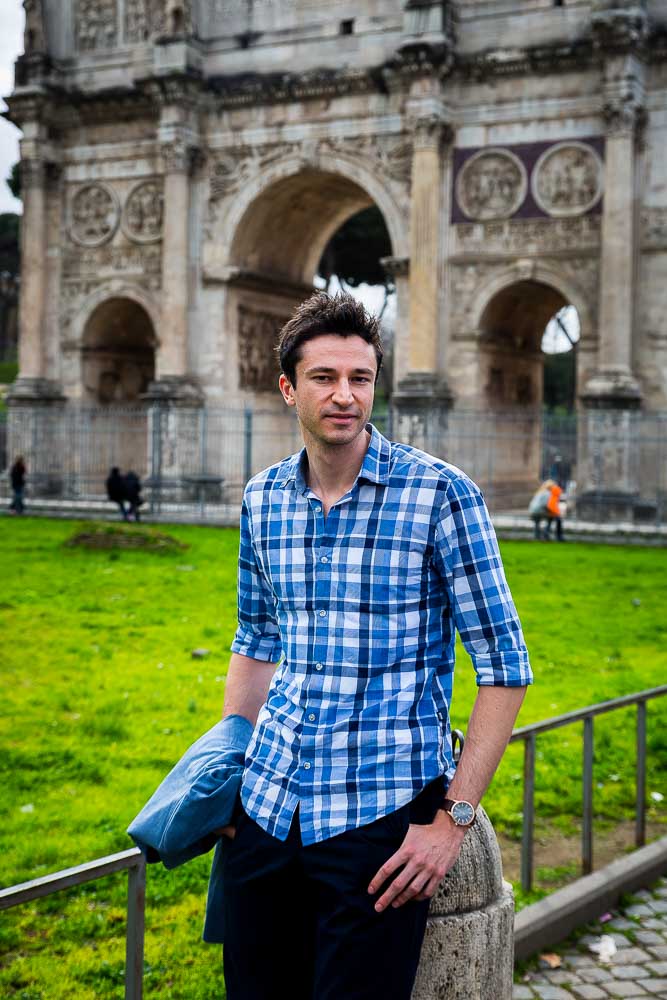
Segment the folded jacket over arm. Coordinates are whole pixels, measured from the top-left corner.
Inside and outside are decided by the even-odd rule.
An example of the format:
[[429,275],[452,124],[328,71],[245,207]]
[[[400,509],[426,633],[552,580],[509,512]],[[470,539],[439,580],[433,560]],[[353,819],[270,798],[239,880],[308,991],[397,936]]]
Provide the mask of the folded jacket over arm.
[[222,941],[221,878],[224,843],[215,832],[232,822],[244,766],[245,751],[253,731],[251,723],[241,716],[231,715],[215,725],[192,745],[165,778],[128,828],[128,833],[150,862],[160,861],[169,869],[176,867],[216,846],[208,894],[204,940],[214,942]]

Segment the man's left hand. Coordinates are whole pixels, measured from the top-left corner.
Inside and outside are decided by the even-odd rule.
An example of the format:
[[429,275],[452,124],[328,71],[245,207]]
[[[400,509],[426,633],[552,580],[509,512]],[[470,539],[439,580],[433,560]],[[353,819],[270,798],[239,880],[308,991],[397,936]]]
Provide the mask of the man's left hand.
[[397,907],[411,900],[426,900],[434,895],[441,881],[457,859],[467,828],[457,827],[445,813],[439,810],[431,825],[410,825],[403,842],[397,852],[388,859],[373,878],[367,890],[371,894],[377,892],[398,869],[402,869],[375,904],[375,910],[380,913],[390,905]]

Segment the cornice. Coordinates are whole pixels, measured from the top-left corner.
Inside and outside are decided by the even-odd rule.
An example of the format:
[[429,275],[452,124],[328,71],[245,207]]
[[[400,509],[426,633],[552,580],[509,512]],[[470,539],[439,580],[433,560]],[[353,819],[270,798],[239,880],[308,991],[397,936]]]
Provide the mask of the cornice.
[[[230,110],[267,104],[288,103],[374,93],[408,93],[414,79],[426,76],[442,81],[450,76],[465,83],[524,76],[555,74],[601,69],[606,59],[618,54],[618,48],[606,49],[592,34],[568,44],[559,44],[458,55],[450,45],[407,45],[383,64],[368,68],[317,69],[302,73],[250,73],[205,77],[193,72],[152,76],[128,87],[116,87],[91,93],[66,85],[67,67],[54,65],[47,74],[39,79],[31,73],[29,86],[21,86],[7,98],[9,109],[5,116],[20,127],[22,122],[48,115],[48,121],[58,127],[124,121],[145,117],[158,118],[162,107],[177,105],[189,110]],[[654,27],[639,56],[649,64],[667,62],[667,29]],[[33,63],[34,74],[44,64],[39,56]]]

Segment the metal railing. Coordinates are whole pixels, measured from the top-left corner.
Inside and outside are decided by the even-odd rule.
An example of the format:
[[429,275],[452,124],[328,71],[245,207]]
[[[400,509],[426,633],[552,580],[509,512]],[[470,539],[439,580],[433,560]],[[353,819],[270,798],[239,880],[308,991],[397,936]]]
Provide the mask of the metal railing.
[[144,857],[138,848],[124,851],[0,890],[0,911],[76,886],[93,881],[123,870],[128,870],[128,894],[126,940],[125,1000],[141,1000],[143,992],[143,967],[146,866]]
[[574,723],[583,722],[582,796],[582,874],[589,874],[593,869],[593,770],[594,748],[594,717],[636,704],[636,777],[635,844],[638,848],[645,844],[646,832],[646,707],[649,700],[667,694],[667,684],[633,694],[609,700],[514,730],[509,742],[524,741],[523,804],[521,860],[521,886],[524,891],[531,891],[533,883],[534,794],[535,786],[535,752],[536,736]]
[[[583,811],[582,834],[582,874],[591,873],[593,863],[593,789],[594,717],[618,709],[637,705],[636,744],[637,749],[635,843],[638,848],[645,844],[646,824],[646,707],[648,700],[667,694],[667,684],[603,702],[514,730],[509,742],[524,741],[523,821],[521,859],[521,887],[530,892],[533,880],[533,855],[535,752],[536,736],[570,724],[583,722]],[[5,909],[128,869],[128,897],[126,943],[125,1000],[141,1000],[143,991],[144,918],[145,906],[146,865],[144,857],[136,847],[125,851],[0,890],[0,910]],[[463,743],[463,734],[458,730],[452,730],[454,755],[458,761]]]

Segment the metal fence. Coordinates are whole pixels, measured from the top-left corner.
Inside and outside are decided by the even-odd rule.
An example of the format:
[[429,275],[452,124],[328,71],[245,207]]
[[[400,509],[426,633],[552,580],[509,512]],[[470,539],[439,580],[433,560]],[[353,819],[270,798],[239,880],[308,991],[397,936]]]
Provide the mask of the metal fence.
[[521,866],[521,887],[528,892],[533,886],[533,851],[536,736],[572,724],[583,722],[582,797],[582,874],[589,874],[593,869],[593,797],[594,717],[636,704],[637,712],[636,721],[635,804],[635,846],[640,847],[645,844],[646,832],[646,713],[648,701],[667,694],[667,684],[634,694],[600,703],[514,730],[510,742],[524,741],[523,804]]
[[[524,741],[523,827],[521,851],[521,885],[526,892],[532,888],[533,870],[534,791],[535,777],[535,740],[537,735],[580,722],[584,723],[582,793],[582,875],[593,871],[593,795],[594,717],[634,705],[637,709],[636,732],[636,782],[635,843],[638,848],[646,843],[646,712],[648,700],[667,695],[667,684],[591,706],[514,730],[510,742]],[[136,847],[122,852],[0,890],[0,910],[5,909],[124,870],[128,870],[128,902],[126,928],[125,1000],[141,1000],[143,989],[143,970],[146,867],[143,855]],[[459,758],[464,735],[457,730],[453,730],[455,759]]]
[[[93,407],[70,403],[60,408],[18,409],[8,423],[0,418],[0,462],[4,468],[16,453],[26,456],[28,468],[28,497],[81,501],[105,498],[105,479],[112,465],[139,474],[152,512],[166,514],[172,511],[193,519],[219,517],[221,507],[237,511],[244,484],[251,475],[302,447],[295,415],[285,408],[178,407],[151,405]],[[426,432],[426,449],[463,469],[479,484],[493,513],[523,513],[539,481],[550,476],[569,486],[569,517],[576,517],[583,487],[596,487],[597,504],[588,504],[585,520],[629,519],[662,525],[667,519],[667,413],[626,415],[621,422],[597,421],[588,414],[558,415],[537,411],[480,412],[452,409],[444,427]],[[388,410],[374,413],[375,424],[390,437],[398,437],[401,430]],[[613,486],[620,481],[633,497],[625,515],[618,512]]]
[[57,892],[93,881],[124,870],[128,870],[128,891],[126,937],[125,1000],[141,1000],[143,992],[143,968],[145,913],[146,866],[143,854],[136,847],[125,851],[89,862],[36,879],[0,890],[0,910],[7,909]]

